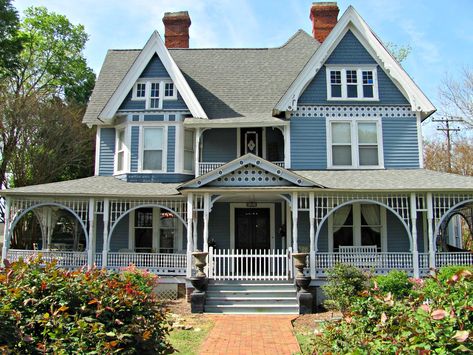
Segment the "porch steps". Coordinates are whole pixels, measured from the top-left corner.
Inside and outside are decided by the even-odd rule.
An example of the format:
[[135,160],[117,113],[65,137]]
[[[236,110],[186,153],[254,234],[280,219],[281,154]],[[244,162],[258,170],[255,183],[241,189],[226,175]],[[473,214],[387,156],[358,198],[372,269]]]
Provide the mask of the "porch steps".
[[298,314],[299,308],[296,296],[296,290],[294,284],[290,281],[286,280],[282,281],[239,281],[235,280],[227,281],[213,281],[211,280],[208,287],[205,308],[205,313],[245,314]]

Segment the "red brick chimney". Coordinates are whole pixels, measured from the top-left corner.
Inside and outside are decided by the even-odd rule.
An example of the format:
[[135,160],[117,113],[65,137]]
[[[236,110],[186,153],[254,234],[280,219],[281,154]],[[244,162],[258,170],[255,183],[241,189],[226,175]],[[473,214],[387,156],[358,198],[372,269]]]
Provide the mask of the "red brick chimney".
[[163,18],[163,22],[165,27],[165,44],[167,48],[189,48],[189,29],[191,22],[189,15],[187,11],[182,11],[178,12],[166,12]]
[[310,12],[310,18],[312,22],[313,26],[313,35],[315,39],[321,43],[323,42],[337,23],[337,19],[339,11],[338,6],[336,2],[313,2]]

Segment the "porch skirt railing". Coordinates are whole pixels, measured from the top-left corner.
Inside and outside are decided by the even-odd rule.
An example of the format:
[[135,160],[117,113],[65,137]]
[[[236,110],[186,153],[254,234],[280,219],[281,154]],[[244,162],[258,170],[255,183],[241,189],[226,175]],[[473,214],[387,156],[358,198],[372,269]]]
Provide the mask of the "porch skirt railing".
[[187,261],[185,253],[133,253],[109,252],[107,256],[107,269],[118,271],[132,264],[137,267],[159,275],[185,275],[186,273]]
[[465,265],[473,266],[473,253],[469,252],[440,252],[436,254],[436,267],[439,267],[451,265]]
[[291,250],[279,250],[275,249],[265,250],[249,250],[227,249],[219,249],[209,248],[209,254],[208,277],[218,280],[286,280],[292,278],[293,270],[291,256]]
[[46,262],[49,262],[56,259],[57,266],[62,268],[71,270],[76,269],[83,267],[87,267],[87,252],[63,251],[39,250],[30,250],[8,249],[8,260],[11,262],[17,261],[21,258],[25,260],[41,255],[42,259]]

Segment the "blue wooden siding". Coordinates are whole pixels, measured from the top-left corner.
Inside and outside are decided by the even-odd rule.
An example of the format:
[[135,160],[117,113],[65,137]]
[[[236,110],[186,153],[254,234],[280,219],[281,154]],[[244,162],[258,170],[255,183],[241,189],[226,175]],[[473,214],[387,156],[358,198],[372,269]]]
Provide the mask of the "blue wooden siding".
[[318,237],[318,251],[321,252],[328,252],[328,222],[325,222],[322,227]]
[[97,253],[101,253],[103,249],[103,219],[99,218],[97,218],[96,223],[96,251]]
[[148,114],[143,116],[143,121],[164,121],[164,115]]
[[[324,64],[376,64],[376,62],[351,31],[348,31]],[[323,66],[299,98],[299,104],[336,104],[365,105],[371,101],[327,101],[326,71],[325,66]],[[377,66],[379,101],[372,101],[370,102],[382,105],[407,104],[407,100],[386,74],[383,69]]]
[[205,131],[202,138],[203,142],[203,147],[202,152],[203,162],[229,162],[237,157],[237,136],[236,129],[231,128],[225,129],[213,129]]
[[121,249],[128,249],[129,227],[129,213],[123,217],[115,228],[111,237],[110,244],[110,252],[117,252]]
[[131,155],[131,172],[137,172],[138,170],[139,145],[139,131],[140,131],[138,126],[132,126],[131,129],[131,145],[130,149]]
[[175,166],[176,144],[176,127],[174,126],[170,126],[168,127],[167,140],[167,172],[174,172],[175,170]]
[[326,169],[327,165],[326,138],[326,120],[319,118],[307,118],[293,117],[290,122],[291,136],[291,168],[297,170]]
[[132,174],[124,174],[119,176],[119,178],[125,181],[133,183],[179,183],[188,181],[194,178],[194,175],[190,174],[180,174],[174,173],[170,174],[164,173],[134,173],[136,174],[130,173]]
[[410,244],[408,235],[404,226],[397,216],[396,216],[391,212],[387,210],[387,252],[410,252]]
[[113,175],[114,171],[114,165],[115,143],[115,128],[100,128],[100,139],[99,166],[99,175],[104,176],[109,176]]
[[163,103],[163,109],[166,110],[187,110],[187,106],[184,101],[182,97],[178,91],[177,93],[177,99],[175,100],[164,100]]
[[[230,203],[220,203],[216,202],[214,205],[209,217],[209,240],[214,239],[216,243],[216,248],[223,249],[230,249]],[[203,222],[201,222],[199,226],[203,226]]]
[[386,169],[391,169],[419,168],[419,157],[417,124],[415,118],[383,118],[382,121],[384,155],[384,163]]
[[140,76],[140,78],[168,78],[170,77],[166,69],[157,54],[155,54],[151,59],[147,66],[145,68]]
[[298,228],[298,243],[299,251],[301,251],[301,247],[307,250],[311,249],[310,248],[310,233],[309,212],[307,211],[299,211],[298,216],[298,220],[297,224]]

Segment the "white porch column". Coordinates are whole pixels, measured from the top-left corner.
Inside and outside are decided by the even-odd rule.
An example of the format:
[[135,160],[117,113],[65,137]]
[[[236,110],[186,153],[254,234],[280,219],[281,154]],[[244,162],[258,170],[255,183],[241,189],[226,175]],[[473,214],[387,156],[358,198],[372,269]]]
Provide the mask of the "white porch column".
[[209,223],[210,203],[210,195],[209,193],[205,193],[204,198],[204,209],[203,218],[204,222],[203,231],[203,251],[207,253],[209,249],[208,245],[209,229]]
[[193,247],[192,250],[194,251],[198,249],[198,213],[196,210],[194,214],[193,212],[193,235],[192,239],[193,243]]
[[297,253],[298,251],[298,193],[293,191],[292,196],[292,230],[293,248],[293,252]]
[[435,246],[434,225],[433,221],[434,217],[433,206],[433,198],[432,193],[427,193],[427,215],[428,229],[429,251],[429,266],[431,269],[435,269]]
[[194,150],[195,158],[194,156],[195,168],[195,175],[196,177],[200,175],[199,167],[200,159],[200,139],[202,132],[200,128],[197,128],[195,132],[195,143]]
[[193,224],[193,195],[191,192],[187,197],[187,273],[187,277],[191,277],[192,275],[192,254],[191,256],[192,248],[192,240],[193,232],[192,228]]
[[9,247],[11,235],[10,230],[10,218],[11,202],[11,198],[9,197],[5,197],[4,224],[4,237],[2,249],[2,257],[0,261],[0,265],[3,266],[4,264],[4,260],[7,259],[7,255]]
[[291,148],[290,145],[290,125],[285,125],[283,131],[284,129],[284,168],[289,169],[291,164],[290,155]]
[[411,250],[413,261],[413,269],[415,279],[420,277],[419,268],[419,258],[417,240],[417,201],[415,193],[411,193],[410,198],[410,207],[411,223],[411,227],[412,243]]
[[105,198],[103,202],[104,206],[103,207],[103,241],[102,262],[102,268],[107,268],[108,259],[109,245],[109,237],[108,233],[109,223],[109,205],[110,207],[109,199]]
[[288,248],[292,246],[292,218],[290,213],[291,209],[291,204],[288,202],[286,202],[286,248]]
[[90,197],[89,204],[88,218],[89,226],[89,230],[88,235],[89,233],[87,252],[87,264],[89,270],[93,267],[95,261],[94,259],[95,253],[95,249],[94,251],[96,237],[95,222],[95,199]]
[[313,280],[315,277],[315,254],[316,250],[315,245],[315,196],[313,192],[312,191],[309,195],[309,201],[310,235],[310,259],[309,257],[310,265],[310,275]]
[[46,217],[47,223],[46,221],[47,239],[47,247],[48,251],[50,249],[50,245],[52,242],[53,227],[52,218],[52,207],[48,206],[47,208],[46,206]]

